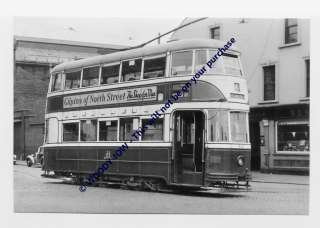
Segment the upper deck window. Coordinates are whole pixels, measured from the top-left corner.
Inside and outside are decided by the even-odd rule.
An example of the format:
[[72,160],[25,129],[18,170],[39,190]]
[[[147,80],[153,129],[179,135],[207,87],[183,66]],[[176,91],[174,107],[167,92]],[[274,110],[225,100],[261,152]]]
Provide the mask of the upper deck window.
[[119,80],[119,72],[120,66],[119,64],[117,65],[108,66],[104,66],[102,67],[101,76],[101,84],[106,84],[117,83]]
[[73,70],[75,71],[67,72],[66,73],[65,88],[68,89],[70,89],[79,88],[80,86],[81,70]]
[[62,87],[63,85],[63,74],[61,73],[55,73],[57,74],[53,74],[52,77],[51,91],[59,91],[63,89]]
[[202,68],[206,63],[208,61],[207,58],[207,50],[196,50],[195,53],[195,72]]
[[122,63],[122,70],[121,81],[128,81],[139,80],[141,76],[142,60],[143,59],[137,59],[133,60],[125,61]]
[[143,78],[145,79],[161,77],[164,77],[165,73],[166,61],[166,57],[160,57],[162,58],[157,58],[144,60],[144,67]]
[[83,87],[95,86],[98,85],[99,79],[99,73],[100,67],[98,66],[94,67],[86,68],[83,69],[82,88]]
[[[225,74],[235,76],[241,76],[242,74],[239,59],[237,55],[227,53],[223,53],[223,56],[218,59],[213,65],[213,68],[212,68],[208,70],[208,74]],[[209,50],[209,55],[210,57],[214,56],[217,52],[216,50]]]
[[225,53],[224,55],[223,53],[223,62],[226,75],[227,74],[238,76],[241,76],[241,68],[240,66],[238,57],[235,55]]
[[192,64],[193,52],[191,51],[185,51],[181,52],[177,52],[172,54],[172,64],[171,75],[175,76],[178,75],[187,75],[192,73]]

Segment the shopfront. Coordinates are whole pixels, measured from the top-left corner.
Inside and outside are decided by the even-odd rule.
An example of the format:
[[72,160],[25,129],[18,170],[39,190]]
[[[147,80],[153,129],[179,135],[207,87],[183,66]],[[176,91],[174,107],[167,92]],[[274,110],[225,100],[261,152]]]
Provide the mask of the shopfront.
[[[271,172],[276,171],[294,172],[309,173],[310,138],[309,121],[309,103],[302,103],[304,104],[284,105],[275,105],[266,107],[253,107],[250,114],[251,133],[252,138],[251,143],[254,143],[252,153],[256,160],[259,159],[261,171]],[[260,126],[255,128],[254,125]]]

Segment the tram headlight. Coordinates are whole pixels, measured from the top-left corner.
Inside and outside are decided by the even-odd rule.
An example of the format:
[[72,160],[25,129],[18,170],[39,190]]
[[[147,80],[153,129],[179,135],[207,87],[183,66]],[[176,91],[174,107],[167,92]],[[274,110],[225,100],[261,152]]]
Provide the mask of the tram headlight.
[[240,165],[240,167],[244,166],[245,162],[245,160],[243,156],[238,156],[237,159],[237,163],[239,167]]

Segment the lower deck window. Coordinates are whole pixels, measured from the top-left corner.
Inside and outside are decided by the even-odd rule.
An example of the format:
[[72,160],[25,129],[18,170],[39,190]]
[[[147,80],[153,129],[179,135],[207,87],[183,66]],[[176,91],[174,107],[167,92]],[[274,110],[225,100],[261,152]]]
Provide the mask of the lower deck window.
[[142,136],[141,140],[144,141],[162,141],[163,139],[163,119],[157,119],[157,120],[154,124],[150,125],[148,125],[149,119],[143,119],[142,122],[142,127],[143,129],[146,124],[148,128],[147,128]]
[[228,119],[228,111],[222,110],[209,110],[208,115],[208,133],[209,141],[214,142],[226,142],[229,140]]
[[244,112],[230,112],[230,116],[231,132],[231,140],[234,142],[248,142],[247,122],[247,114]]
[[97,139],[97,120],[81,120],[81,141],[96,141]]
[[117,141],[117,135],[118,121],[116,120],[112,121],[99,121],[99,141]]
[[78,122],[75,122],[71,123],[64,123],[63,126],[63,141],[78,141],[79,137],[79,124]]
[[131,139],[131,135],[133,134],[133,118],[124,118],[120,119],[120,141],[126,141]]
[[277,128],[277,135],[278,139],[277,143],[278,147],[278,151],[309,151],[309,126],[308,124],[284,122],[279,122]]

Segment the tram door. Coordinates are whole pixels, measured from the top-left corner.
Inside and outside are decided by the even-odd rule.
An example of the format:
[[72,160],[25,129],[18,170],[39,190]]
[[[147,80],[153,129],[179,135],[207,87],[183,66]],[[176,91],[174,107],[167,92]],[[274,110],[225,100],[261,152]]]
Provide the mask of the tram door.
[[173,116],[173,124],[174,128],[173,143],[174,165],[173,180],[175,183],[192,184],[203,185],[204,163],[204,119],[205,121],[204,114],[200,111],[176,111]]

